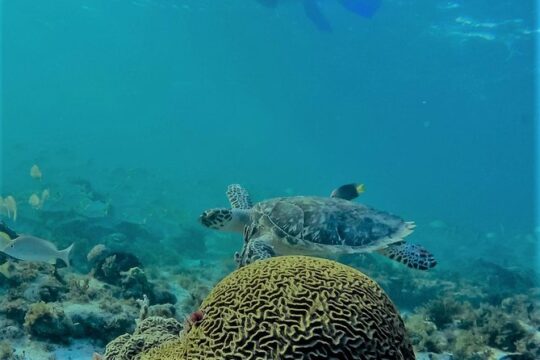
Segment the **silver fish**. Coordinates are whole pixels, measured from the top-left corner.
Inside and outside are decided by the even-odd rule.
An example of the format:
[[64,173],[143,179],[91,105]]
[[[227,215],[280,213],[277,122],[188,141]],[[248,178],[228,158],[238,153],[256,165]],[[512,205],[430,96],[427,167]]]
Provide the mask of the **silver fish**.
[[50,264],[56,264],[56,259],[60,259],[66,263],[66,265],[70,266],[69,257],[74,244],[63,250],[58,250],[54,244],[49,241],[30,235],[21,235],[13,240],[4,249],[0,250],[13,258],[25,261],[31,261],[46,262]]

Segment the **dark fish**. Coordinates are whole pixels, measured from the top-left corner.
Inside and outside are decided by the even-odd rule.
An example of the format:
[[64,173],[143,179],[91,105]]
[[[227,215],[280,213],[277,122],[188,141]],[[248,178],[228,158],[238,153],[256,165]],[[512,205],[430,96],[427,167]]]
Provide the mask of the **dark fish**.
[[354,183],[352,184],[348,184],[341,186],[338,188],[332,191],[331,196],[331,197],[336,198],[340,198],[346,200],[352,200],[356,198],[362,193],[365,191],[364,185],[362,184],[358,184]]

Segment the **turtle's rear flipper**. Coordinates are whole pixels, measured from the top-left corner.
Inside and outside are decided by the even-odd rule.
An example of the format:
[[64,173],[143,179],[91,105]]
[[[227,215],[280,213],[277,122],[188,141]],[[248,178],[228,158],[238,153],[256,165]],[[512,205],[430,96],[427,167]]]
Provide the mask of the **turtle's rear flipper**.
[[267,234],[257,237],[257,228],[253,225],[244,226],[243,239],[244,237],[244,244],[240,254],[239,252],[235,253],[235,261],[238,268],[248,265],[258,260],[262,260],[276,256],[272,246],[270,245],[271,235]]
[[379,253],[404,264],[413,269],[427,270],[436,266],[437,262],[432,254],[420,245],[401,242],[403,243],[393,244],[384,249],[379,250]]

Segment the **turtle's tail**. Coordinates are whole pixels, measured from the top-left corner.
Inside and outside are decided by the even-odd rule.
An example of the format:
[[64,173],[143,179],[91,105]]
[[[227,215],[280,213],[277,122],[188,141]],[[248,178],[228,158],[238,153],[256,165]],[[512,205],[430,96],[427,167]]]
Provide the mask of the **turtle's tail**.
[[437,262],[434,256],[430,252],[420,245],[401,242],[402,243],[393,244],[383,249],[379,250],[379,253],[406,265],[411,268],[421,270],[427,270],[436,266]]

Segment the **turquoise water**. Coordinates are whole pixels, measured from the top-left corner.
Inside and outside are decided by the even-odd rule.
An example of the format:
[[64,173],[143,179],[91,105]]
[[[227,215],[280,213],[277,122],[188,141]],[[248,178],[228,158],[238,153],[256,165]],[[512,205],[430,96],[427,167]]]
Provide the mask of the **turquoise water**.
[[[2,6],[1,196],[13,194],[20,205],[18,221],[3,218],[19,232],[33,232],[41,236],[57,235],[59,248],[79,240],[72,235],[62,238],[47,216],[58,208],[68,208],[61,195],[78,179],[86,180],[115,207],[115,221],[127,220],[146,227],[157,238],[165,239],[155,251],[167,251],[167,257],[152,251],[148,265],[164,262],[170,265],[192,257],[210,260],[218,255],[232,267],[232,254],[242,245],[239,235],[221,236],[200,227],[196,219],[204,209],[228,205],[224,193],[229,183],[242,183],[256,200],[285,195],[327,195],[339,184],[362,181],[367,189],[358,201],[418,222],[414,239],[428,247],[438,258],[440,271],[453,271],[480,258],[506,268],[533,271],[536,260],[537,140],[535,82],[537,61],[534,49],[538,28],[533,1],[409,1],[383,0],[381,8],[369,19],[348,11],[336,1],[320,1],[320,7],[332,28],[322,32],[305,14],[300,1],[281,1],[272,9],[256,1],[166,0],[58,0],[54,1],[4,0]],[[48,188],[53,194],[41,217],[26,203],[29,194]],[[87,271],[86,252],[101,239],[81,239],[74,271]],[[188,251],[192,234],[205,239],[206,249],[219,248],[218,254]],[[154,247],[142,240],[128,247],[139,256]],[[44,175],[40,183],[28,175],[31,165],[37,164]],[[177,246],[169,240],[180,236],[187,245]]]
[[[3,66],[4,70],[3,137],[5,151],[18,142],[46,148],[66,146],[106,166],[142,167],[176,180],[180,189],[189,191],[190,202],[208,206],[232,180],[277,195],[289,186],[297,193],[325,194],[340,183],[358,180],[367,184],[366,201],[397,212],[491,226],[531,226],[533,202],[533,35],[520,34],[524,30],[535,31],[531,3],[500,2],[497,7],[481,1],[447,10],[444,2],[430,4],[386,2],[373,20],[365,20],[347,12],[331,1],[323,2],[324,10],[336,29],[331,33],[319,33],[305,17],[300,4],[284,4],[272,12],[251,0],[241,5],[234,2],[146,1],[57,1],[54,6],[45,2],[5,1],[3,12]],[[452,33],[476,31],[474,26],[460,28],[457,17],[494,24],[517,19],[519,24],[477,30],[494,35],[493,41]]]

